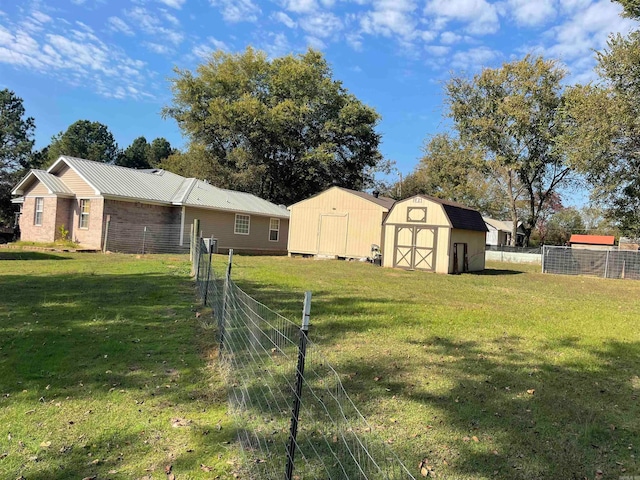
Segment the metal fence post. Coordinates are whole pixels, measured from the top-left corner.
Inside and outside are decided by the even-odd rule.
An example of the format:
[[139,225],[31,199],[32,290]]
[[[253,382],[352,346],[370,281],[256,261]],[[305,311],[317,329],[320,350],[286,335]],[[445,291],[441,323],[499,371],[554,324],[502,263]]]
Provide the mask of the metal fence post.
[[103,253],[106,253],[107,249],[108,237],[111,219],[111,215],[107,215],[105,229],[104,242],[103,249]]
[[304,378],[304,372],[306,352],[308,337],[309,323],[311,300],[311,291],[305,292],[302,320],[302,326],[300,330],[300,337],[296,377],[296,386],[294,402],[292,412],[289,442],[287,452],[287,461],[285,477],[286,480],[292,480],[298,425],[301,402],[302,389]]
[[143,238],[142,251],[143,256],[145,252],[146,235],[147,229],[147,228],[148,227],[144,226],[143,233]]
[[607,249],[605,265],[604,278],[606,278],[608,277],[608,273],[609,255],[610,251],[608,250]]
[[225,337],[225,327],[226,317],[228,305],[228,299],[230,288],[230,284],[232,267],[233,253],[233,249],[229,249],[228,263],[225,278],[223,289],[223,298],[222,313],[218,321],[219,321],[220,342],[219,349],[219,356],[221,356],[224,347]]
[[541,259],[542,273],[545,273],[545,256],[546,250],[545,252],[546,246],[543,245],[542,248],[541,255],[542,253]]
[[203,303],[205,307],[207,304],[207,300],[209,287],[210,277],[212,267],[211,262],[212,264],[213,239],[213,235],[210,240],[209,249],[208,266],[205,287]]

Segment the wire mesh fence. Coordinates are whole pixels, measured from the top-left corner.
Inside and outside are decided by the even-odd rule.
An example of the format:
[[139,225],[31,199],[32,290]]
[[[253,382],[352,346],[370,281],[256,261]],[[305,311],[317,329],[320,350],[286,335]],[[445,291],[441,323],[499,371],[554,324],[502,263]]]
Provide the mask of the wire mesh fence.
[[[371,428],[347,394],[336,371],[321,354],[317,345],[310,340],[304,326],[299,326],[260,303],[238,287],[231,278],[231,261],[224,276],[216,275],[211,266],[211,255],[207,253],[205,243],[199,242],[193,257],[198,292],[204,304],[211,307],[217,324],[220,344],[220,363],[226,375],[229,389],[229,406],[238,430],[238,442],[242,449],[247,477],[264,479],[411,479],[415,478],[400,460]],[[308,308],[302,313],[308,317]]]
[[124,253],[149,254],[156,253],[187,253],[189,250],[189,238],[181,244],[181,225],[151,224],[145,225],[117,222],[108,222],[105,228],[105,251]]
[[640,252],[636,251],[614,249],[600,250],[566,247],[544,246],[542,256],[542,273],[549,273],[569,275],[583,275],[607,278],[640,280]]

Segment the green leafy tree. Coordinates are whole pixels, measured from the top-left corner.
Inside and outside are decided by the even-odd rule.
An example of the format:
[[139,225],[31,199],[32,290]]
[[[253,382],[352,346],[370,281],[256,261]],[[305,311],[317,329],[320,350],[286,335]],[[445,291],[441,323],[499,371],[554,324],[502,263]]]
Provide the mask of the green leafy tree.
[[640,32],[636,31],[625,37],[617,35],[611,37],[605,50],[597,53],[598,63],[597,71],[603,82],[598,85],[577,86],[569,91],[566,107],[566,115],[570,126],[563,141],[571,151],[571,156],[577,169],[583,173],[592,187],[592,200],[605,208],[606,217],[615,221],[623,234],[635,237],[640,236],[640,142],[640,72],[637,67],[640,63]]
[[149,146],[147,154],[147,161],[151,167],[157,167],[163,161],[176,152],[171,146],[170,142],[166,138],[160,137],[153,140]]
[[476,209],[489,216],[496,217],[501,217],[508,211],[508,207],[503,197],[500,193],[498,184],[494,181],[485,169],[482,151],[462,142],[448,134],[438,134],[431,138],[424,148],[424,155],[415,169],[402,183],[401,189],[396,185],[391,189],[398,198],[405,198],[417,194],[425,194],[457,202]]
[[92,122],[88,120],[79,120],[68,127],[67,131],[61,132],[52,138],[48,153],[50,163],[53,163],[59,156],[64,155],[77,157],[105,163],[116,163],[119,153],[118,146],[112,134],[109,130],[107,126],[99,122]]
[[564,245],[568,243],[572,234],[581,234],[585,233],[585,226],[580,212],[574,208],[564,208],[552,215],[547,226],[547,232],[544,241],[546,244],[557,245]]
[[[564,126],[562,112],[563,98],[562,81],[566,73],[553,62],[527,55],[524,59],[504,64],[501,68],[484,70],[473,78],[453,77],[446,86],[449,115],[453,120],[462,141],[482,150],[485,154],[484,162],[485,168],[501,186],[509,208],[514,227],[512,238],[516,238],[515,230],[519,220],[523,220],[526,243],[540,214],[551,195],[567,182],[571,170],[564,152],[557,147],[557,139],[562,135]],[[519,213],[519,204],[523,199],[528,205],[523,219]]]
[[303,55],[290,55],[270,60],[265,53],[248,48],[243,53],[233,54],[217,51],[195,71],[177,70],[177,77],[172,80],[173,104],[163,110],[164,115],[174,118],[195,149],[190,160],[204,162],[212,166],[199,168],[213,176],[205,177],[215,184],[250,192],[277,203],[291,204],[333,185],[362,190],[373,180],[371,172],[382,158],[378,150],[380,136],[375,130],[379,115],[347,91],[340,82],[333,79],[331,70],[321,53],[310,49]]
[[624,9],[624,16],[631,18],[638,19],[640,18],[640,0],[613,0],[622,5]]
[[150,147],[145,137],[142,136],[137,138],[123,151],[119,154],[116,163],[118,165],[130,168],[139,169],[151,168],[148,160]]
[[33,117],[25,117],[25,111],[22,98],[16,96],[14,92],[4,88],[0,93],[0,223],[10,223],[13,217],[14,209],[11,203],[11,189],[23,174],[31,167],[32,157],[32,151],[34,143],[33,136],[35,128],[35,123]]

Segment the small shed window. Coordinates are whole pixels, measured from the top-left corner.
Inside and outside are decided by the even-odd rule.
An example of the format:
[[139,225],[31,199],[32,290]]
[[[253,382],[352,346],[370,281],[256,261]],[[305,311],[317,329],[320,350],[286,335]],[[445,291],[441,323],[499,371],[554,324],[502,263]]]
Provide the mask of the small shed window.
[[277,242],[279,239],[280,219],[275,218],[271,218],[270,220],[269,237],[269,241]]
[[35,202],[34,225],[38,226],[42,225],[44,205],[44,198],[40,197],[36,197]]
[[80,209],[79,228],[84,229],[88,229],[89,227],[90,203],[90,199],[80,199]]
[[427,207],[408,207],[407,212],[407,222],[417,222],[426,223],[427,219]]
[[248,235],[250,231],[250,215],[236,214],[235,217],[235,223],[234,232],[235,234]]

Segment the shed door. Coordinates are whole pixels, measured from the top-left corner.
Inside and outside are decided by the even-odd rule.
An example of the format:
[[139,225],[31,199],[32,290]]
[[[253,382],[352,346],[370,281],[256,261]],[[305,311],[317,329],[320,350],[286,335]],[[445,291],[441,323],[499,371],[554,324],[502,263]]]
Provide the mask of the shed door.
[[331,255],[342,256],[346,254],[347,231],[348,219],[348,215],[321,215],[318,242],[318,253],[324,255]]
[[393,266],[399,268],[425,270],[426,271],[435,271],[436,259],[436,251],[437,227],[432,227],[408,225],[397,225],[395,232],[395,241]]

